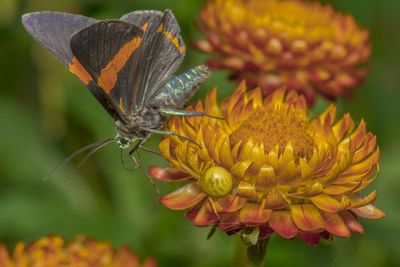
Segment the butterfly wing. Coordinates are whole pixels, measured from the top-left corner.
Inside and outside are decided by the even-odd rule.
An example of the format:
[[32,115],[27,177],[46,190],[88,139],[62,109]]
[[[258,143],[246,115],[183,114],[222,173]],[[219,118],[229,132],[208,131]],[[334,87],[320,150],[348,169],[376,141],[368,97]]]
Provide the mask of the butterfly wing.
[[112,116],[115,116],[113,108],[109,103],[103,92],[93,80],[91,76],[86,69],[77,58],[73,56],[70,46],[70,40],[73,33],[98,22],[97,20],[83,16],[59,12],[35,12],[22,15],[22,23],[29,34],[44,47],[47,49],[69,69],[74,74],[84,83],[95,97]]
[[71,38],[71,49],[74,56],[84,65],[88,72],[102,91],[109,100],[122,120],[126,120],[125,119],[129,102],[126,96],[127,92],[131,90],[136,79],[131,75],[137,71],[138,63],[136,57],[136,53],[139,47],[141,47],[142,41],[143,30],[139,27],[132,24],[118,20],[107,20],[98,22],[83,29],[74,34]]
[[131,77],[136,80],[131,83],[133,87],[130,90],[128,98],[132,102],[131,110],[139,110],[149,104],[152,98],[154,98],[164,86],[171,76],[179,67],[183,60],[185,53],[185,47],[182,39],[180,36],[180,28],[174,16],[169,9],[163,12],[157,11],[135,11],[122,17],[121,20],[126,21],[139,26],[144,30],[143,43],[136,56],[136,60],[139,67],[135,68]]

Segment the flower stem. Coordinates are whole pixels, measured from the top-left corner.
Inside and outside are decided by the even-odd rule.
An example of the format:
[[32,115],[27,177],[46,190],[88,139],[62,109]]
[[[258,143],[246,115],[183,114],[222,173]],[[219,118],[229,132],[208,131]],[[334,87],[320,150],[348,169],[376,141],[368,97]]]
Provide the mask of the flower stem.
[[264,267],[265,261],[265,257],[266,255],[269,238],[264,239],[259,241],[254,245],[248,245],[244,243],[240,237],[237,240],[236,245],[234,263],[233,267]]

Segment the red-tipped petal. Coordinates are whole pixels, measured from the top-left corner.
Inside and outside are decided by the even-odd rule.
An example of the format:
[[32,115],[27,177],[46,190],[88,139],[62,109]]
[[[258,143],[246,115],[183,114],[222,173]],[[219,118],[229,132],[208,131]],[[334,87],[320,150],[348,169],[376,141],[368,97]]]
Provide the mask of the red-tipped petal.
[[191,220],[194,225],[199,226],[208,226],[214,224],[215,222],[219,220],[219,218],[213,211],[209,211],[206,204],[205,204],[200,207],[195,209],[193,209],[186,214],[186,217],[190,220]]
[[324,228],[329,232],[337,236],[344,237],[349,237],[351,234],[349,230],[346,226],[346,225],[342,219],[339,214],[335,213],[323,212],[321,212],[324,222]]
[[298,233],[298,229],[294,223],[292,219],[289,211],[273,211],[269,220],[269,224],[274,231],[279,235],[287,239],[291,239],[295,237]]
[[311,245],[316,245],[318,244],[321,237],[321,233],[316,233],[304,232],[300,231],[298,235],[298,237],[304,241],[305,242]]
[[221,212],[233,212],[237,211],[242,208],[245,203],[246,203],[246,199],[238,196],[236,195],[228,195],[228,196],[218,199],[218,203],[222,209]]
[[272,210],[268,210],[263,208],[259,204],[247,203],[240,210],[240,221],[243,223],[252,223],[261,224],[267,222],[271,215]]
[[323,220],[319,211],[314,205],[310,204],[304,204],[302,205],[294,205],[290,206],[290,212],[293,219],[293,220],[298,228],[304,231],[313,231],[318,230],[323,228]]
[[369,219],[379,219],[385,216],[385,213],[371,204],[368,204],[368,205],[358,208],[351,209],[355,214],[361,217]]
[[183,210],[192,207],[197,204],[207,196],[195,183],[190,183],[169,194],[164,196],[160,198],[160,202],[168,208],[175,210]]
[[240,220],[239,213],[237,212],[233,213],[230,213],[221,215],[221,220],[218,225],[219,229],[223,231],[227,231],[227,230],[235,228],[239,226],[240,224]]
[[364,233],[364,229],[360,222],[357,219],[350,211],[343,211],[339,213],[341,214],[340,215],[346,225],[351,231],[362,234]]
[[148,170],[150,176],[158,180],[159,180],[167,182],[177,182],[186,180],[191,179],[189,175],[175,168],[164,168],[156,166],[150,166]]

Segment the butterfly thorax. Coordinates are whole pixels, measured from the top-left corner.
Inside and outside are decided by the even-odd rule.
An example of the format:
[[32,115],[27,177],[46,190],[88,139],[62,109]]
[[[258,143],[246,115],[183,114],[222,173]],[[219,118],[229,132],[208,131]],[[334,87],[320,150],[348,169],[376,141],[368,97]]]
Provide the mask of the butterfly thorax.
[[126,117],[124,121],[117,119],[115,121],[115,125],[117,133],[116,139],[119,145],[122,149],[128,148],[132,142],[145,139],[149,137],[150,133],[145,129],[160,129],[165,123],[166,117],[161,114],[158,107],[154,106],[149,108],[144,108]]

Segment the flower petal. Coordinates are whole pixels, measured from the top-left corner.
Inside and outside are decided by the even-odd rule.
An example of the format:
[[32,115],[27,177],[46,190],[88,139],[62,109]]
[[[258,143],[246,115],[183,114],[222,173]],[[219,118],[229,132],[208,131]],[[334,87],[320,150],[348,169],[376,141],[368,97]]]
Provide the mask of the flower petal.
[[221,219],[219,223],[218,224],[219,229],[223,231],[228,231],[232,229],[234,229],[240,226],[241,225],[240,220],[239,213],[237,212],[233,213],[221,214]]
[[167,182],[175,182],[184,181],[190,179],[189,175],[175,168],[164,168],[156,166],[150,166],[148,170],[149,175],[155,179]]
[[311,245],[316,245],[318,244],[321,237],[321,233],[304,232],[300,231],[298,235],[298,237],[304,241],[305,242]]
[[316,207],[314,205],[310,204],[304,204],[300,205],[291,205],[290,208],[290,212],[293,219],[293,220],[298,228],[304,231],[312,231],[319,230],[323,228],[323,220],[320,213]]
[[240,221],[243,223],[252,223],[261,224],[267,222],[271,215],[271,210],[265,209],[259,204],[251,203],[246,203],[240,210]]
[[217,220],[218,222],[219,218],[218,215],[207,207],[207,204],[204,204],[199,207],[191,210],[187,212],[186,217],[196,226],[208,226],[214,224]]
[[346,210],[339,213],[344,222],[348,228],[349,229],[354,232],[356,232],[362,234],[364,233],[364,229],[360,222],[359,222],[354,214],[349,211]]
[[355,195],[350,196],[351,201],[352,203],[351,208],[357,208],[365,206],[376,200],[377,195],[376,190],[375,190],[365,197],[358,195],[353,196]]
[[314,205],[318,207],[320,209],[327,212],[337,212],[342,210],[350,206],[350,202],[348,198],[342,197],[341,202],[327,194],[320,194],[320,195],[310,198],[310,199]]
[[170,209],[175,210],[183,210],[192,207],[197,204],[207,196],[195,183],[190,183],[186,185],[171,193],[160,198],[160,202],[165,206]]
[[11,267],[10,258],[10,257],[6,248],[2,245],[0,247],[0,266],[2,266]]
[[337,236],[344,237],[349,237],[351,234],[349,230],[346,226],[346,225],[342,219],[339,214],[335,213],[323,212],[321,212],[324,222],[324,228],[329,232]]
[[221,209],[220,213],[221,212],[233,212],[237,211],[242,208],[245,203],[246,203],[246,199],[238,196],[236,195],[228,195],[228,196],[218,199],[218,204],[220,205]]
[[271,227],[276,233],[284,238],[288,239],[292,239],[293,238],[298,234],[298,229],[294,223],[292,219],[291,215],[289,211],[273,211],[270,218],[268,222]]
[[369,204],[367,205],[362,207],[351,209],[355,214],[361,217],[369,219],[379,219],[385,216],[385,213],[371,204]]

